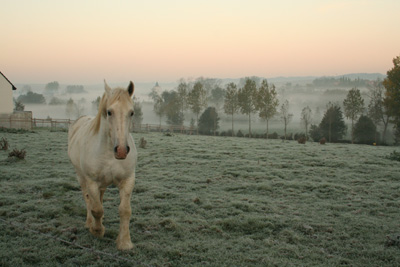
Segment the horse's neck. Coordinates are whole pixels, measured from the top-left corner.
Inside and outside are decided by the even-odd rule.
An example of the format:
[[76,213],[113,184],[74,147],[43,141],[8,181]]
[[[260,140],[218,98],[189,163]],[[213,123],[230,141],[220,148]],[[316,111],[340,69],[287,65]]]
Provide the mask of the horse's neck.
[[100,124],[99,131],[97,135],[98,140],[101,146],[105,144],[111,146],[112,146],[112,142],[110,136],[110,130],[107,121],[103,118],[101,118]]

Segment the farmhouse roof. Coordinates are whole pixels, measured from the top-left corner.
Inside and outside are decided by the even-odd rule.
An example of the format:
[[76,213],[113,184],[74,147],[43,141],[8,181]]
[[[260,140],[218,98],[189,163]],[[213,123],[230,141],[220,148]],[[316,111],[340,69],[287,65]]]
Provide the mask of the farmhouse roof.
[[0,73],[9,83],[12,87],[12,90],[16,90],[17,89],[8,79],[0,70]]

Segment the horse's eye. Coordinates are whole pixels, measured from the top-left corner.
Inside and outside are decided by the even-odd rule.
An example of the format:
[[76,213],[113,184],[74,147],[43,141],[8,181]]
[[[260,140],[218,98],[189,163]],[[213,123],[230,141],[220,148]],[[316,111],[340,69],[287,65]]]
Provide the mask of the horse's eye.
[[112,112],[109,110],[107,110],[107,114],[108,116],[112,116]]
[[130,116],[133,116],[134,114],[133,110],[130,114]]

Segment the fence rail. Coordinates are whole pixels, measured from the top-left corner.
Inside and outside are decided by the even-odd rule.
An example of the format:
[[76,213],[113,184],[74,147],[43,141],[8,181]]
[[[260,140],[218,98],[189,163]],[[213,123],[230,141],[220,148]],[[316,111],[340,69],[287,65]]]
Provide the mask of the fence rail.
[[[0,127],[9,128],[17,128],[18,125],[30,125],[30,129],[37,127],[49,127],[53,130],[58,129],[68,129],[70,125],[74,123],[75,120],[65,119],[39,119],[35,118],[29,119],[2,118],[0,119]],[[145,124],[133,125],[130,131],[148,132],[172,132],[179,133],[192,134],[196,132],[196,128],[180,125],[167,125]]]

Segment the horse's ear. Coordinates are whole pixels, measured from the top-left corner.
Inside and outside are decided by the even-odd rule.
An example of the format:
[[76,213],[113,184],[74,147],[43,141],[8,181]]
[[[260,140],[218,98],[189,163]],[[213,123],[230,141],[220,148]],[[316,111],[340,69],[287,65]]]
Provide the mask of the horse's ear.
[[105,79],[104,80],[105,88],[105,92],[106,92],[109,97],[111,94],[112,89],[109,87]]
[[130,96],[132,96],[134,91],[134,85],[132,81],[130,81],[130,83],[127,89],[128,92]]

